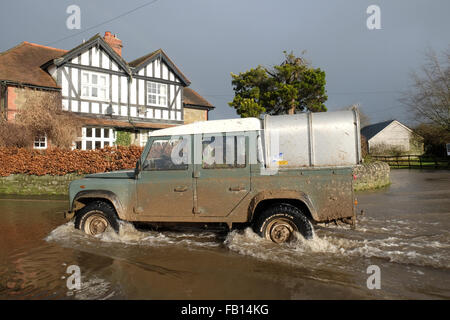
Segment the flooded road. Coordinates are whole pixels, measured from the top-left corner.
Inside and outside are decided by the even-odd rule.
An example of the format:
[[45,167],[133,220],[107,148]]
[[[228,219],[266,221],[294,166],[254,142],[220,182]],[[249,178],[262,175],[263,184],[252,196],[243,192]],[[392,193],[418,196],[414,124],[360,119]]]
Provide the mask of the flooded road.
[[[250,229],[223,233],[196,231],[158,231],[137,230],[130,224],[123,224],[120,235],[108,233],[98,238],[90,237],[73,228],[72,222],[66,223],[60,212],[68,207],[66,200],[12,199],[0,199],[0,299],[374,299],[450,299],[450,171],[424,171],[392,170],[391,175],[392,185],[383,189],[358,193],[358,210],[364,210],[364,215],[358,217],[358,228],[354,231],[345,226],[317,225],[315,239],[307,241],[300,238],[291,244],[277,245],[257,237]],[[81,273],[81,290],[69,290],[66,284],[69,265],[79,266]],[[377,265],[381,272],[381,289],[367,289],[367,267]]]

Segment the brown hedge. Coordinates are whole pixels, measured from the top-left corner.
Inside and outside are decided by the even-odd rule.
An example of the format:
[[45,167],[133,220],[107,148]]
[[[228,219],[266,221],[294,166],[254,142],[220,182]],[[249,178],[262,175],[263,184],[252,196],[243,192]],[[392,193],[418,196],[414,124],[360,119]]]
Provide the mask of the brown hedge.
[[12,148],[0,147],[0,176],[8,176],[11,174],[48,175],[63,175],[71,173],[84,174],[103,172],[125,169],[133,169],[143,149],[143,148],[135,146],[126,147],[118,146],[116,147],[107,147],[103,149],[91,150],[70,150],[53,148],[46,150],[38,150],[10,147]]

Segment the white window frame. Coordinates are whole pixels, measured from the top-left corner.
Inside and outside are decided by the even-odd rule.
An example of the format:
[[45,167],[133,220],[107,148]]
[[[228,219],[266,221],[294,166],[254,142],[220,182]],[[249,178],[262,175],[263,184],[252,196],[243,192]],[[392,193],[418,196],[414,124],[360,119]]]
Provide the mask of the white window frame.
[[[147,101],[147,105],[151,106],[164,107],[168,108],[168,85],[164,83],[155,82],[151,81],[147,81],[146,86]],[[163,90],[161,89],[164,88]]]
[[[35,136],[33,143],[33,148],[36,149],[47,149],[47,139],[46,135]],[[39,145],[37,146],[36,147],[36,142]],[[43,142],[43,146],[42,144]]]
[[[81,142],[81,150],[95,150],[96,146],[95,147],[96,142],[100,142],[100,148],[105,148],[105,142],[108,142],[108,146],[114,146],[116,138],[116,133],[113,128],[105,127],[82,127],[82,137],[76,140]],[[95,137],[95,133],[97,129],[100,129],[100,133],[101,133],[100,137]],[[91,133],[91,137],[87,137],[87,130],[88,128],[92,130]],[[91,142],[92,148],[88,149],[86,148],[87,142]],[[109,136],[105,138],[105,131],[109,129]]]
[[[81,97],[87,99],[103,101],[109,101],[109,77],[107,74],[88,71],[81,71]],[[100,97],[100,91],[104,91],[105,93],[104,97]],[[97,84],[93,83],[94,76],[98,77],[97,78]],[[105,80],[103,86],[100,82],[101,77]],[[97,96],[92,95],[95,89],[97,93]],[[89,77],[88,78],[88,82],[85,81],[85,76]],[[87,90],[87,95],[86,93]]]

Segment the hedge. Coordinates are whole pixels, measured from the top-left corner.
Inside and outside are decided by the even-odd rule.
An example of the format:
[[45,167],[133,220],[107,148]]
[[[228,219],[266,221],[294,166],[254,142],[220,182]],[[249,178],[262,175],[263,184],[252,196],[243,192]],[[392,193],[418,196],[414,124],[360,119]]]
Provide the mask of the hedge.
[[25,174],[41,176],[44,175],[65,175],[70,173],[81,174],[95,173],[134,168],[143,148],[135,146],[126,147],[120,146],[115,147],[105,147],[104,149],[88,150],[70,150],[53,148],[45,150],[37,150],[21,148],[12,148],[0,147],[0,176],[8,176],[12,174]]

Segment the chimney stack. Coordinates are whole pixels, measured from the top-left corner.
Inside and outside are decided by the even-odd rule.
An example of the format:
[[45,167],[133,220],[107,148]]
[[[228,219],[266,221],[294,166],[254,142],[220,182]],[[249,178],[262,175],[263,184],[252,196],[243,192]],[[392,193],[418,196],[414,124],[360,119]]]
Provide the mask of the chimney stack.
[[122,49],[123,45],[122,46],[122,41],[116,37],[116,35],[111,34],[111,32],[110,31],[106,31],[104,37],[105,42],[120,56],[121,56]]

